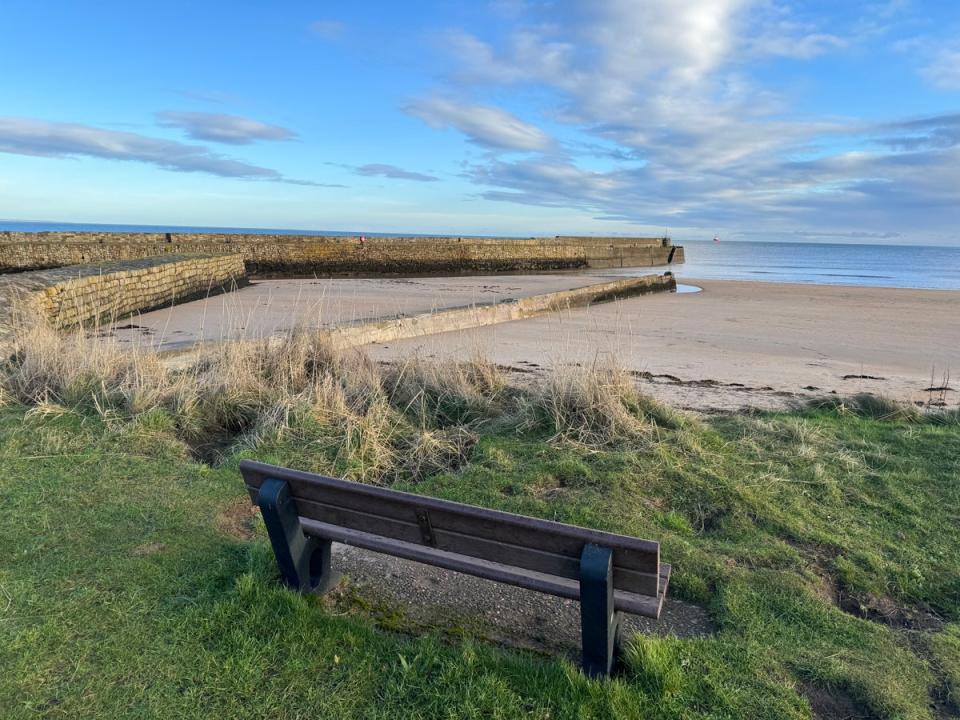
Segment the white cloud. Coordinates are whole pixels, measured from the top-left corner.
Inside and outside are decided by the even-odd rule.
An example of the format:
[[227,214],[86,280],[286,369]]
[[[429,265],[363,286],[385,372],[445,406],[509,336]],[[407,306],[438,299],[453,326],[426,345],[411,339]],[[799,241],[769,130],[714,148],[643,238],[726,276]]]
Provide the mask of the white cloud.
[[259,140],[288,140],[296,137],[294,132],[284,127],[268,124],[248,118],[229,114],[217,113],[164,111],[156,113],[157,122],[160,126],[178,128],[184,130],[188,137],[197,140],[239,145],[249,144]]
[[654,162],[659,154],[672,163],[694,164],[746,157],[766,145],[794,141],[797,132],[784,132],[784,123],[765,128],[756,121],[778,104],[774,95],[757,91],[736,69],[734,61],[747,51],[746,13],[760,0],[691,0],[682,5],[666,0],[598,0],[563,4],[557,8],[555,23],[535,14],[498,47],[463,32],[447,33],[446,42],[461,61],[461,69],[455,78],[460,85],[545,85],[560,93],[563,105],[550,109],[554,119],[579,126],[621,145],[639,159]]
[[465,134],[472,143],[493,149],[511,151],[544,151],[552,148],[553,142],[545,132],[505,111],[493,107],[466,104],[449,99],[435,97],[415,100],[404,108],[406,112],[419,118],[435,128],[453,128]]
[[[592,212],[596,217],[640,224],[714,228],[736,222],[753,230],[809,227],[819,233],[885,233],[908,222],[915,227],[955,227],[960,184],[960,122],[950,115],[879,124],[841,118],[813,119],[791,117],[788,98],[759,84],[748,74],[760,63],[785,58],[801,62],[824,54],[852,51],[888,31],[905,5],[897,0],[863,5],[829,28],[799,5],[773,0],[572,0],[568,2],[511,4],[507,17],[514,25],[506,35],[490,39],[450,30],[442,38],[456,62],[447,79],[458,93],[541,101],[539,113],[593,139],[555,143],[548,153],[534,143],[514,143],[539,154],[509,161],[494,155],[468,165],[466,175],[488,199]],[[438,127],[457,126],[450,104],[421,115]],[[458,121],[476,115],[466,108]],[[943,70],[939,82],[953,82]]]
[[850,43],[848,39],[832,34],[813,31],[791,23],[784,23],[751,40],[749,46],[751,51],[761,57],[768,56],[807,60],[814,58],[834,50],[841,50],[849,47]]
[[[960,217],[960,117],[941,116],[859,128],[863,141],[879,149],[843,152],[802,161],[771,156],[755,158],[752,162],[690,172],[659,165],[617,168],[603,172],[584,170],[568,160],[537,158],[515,161],[491,160],[469,167],[468,178],[486,188],[481,195],[487,199],[550,207],[582,209],[602,218],[639,224],[711,228],[735,226],[756,233],[798,229],[847,237],[880,235],[909,230],[914,240],[918,232],[954,232]],[[901,139],[890,140],[890,133],[901,133],[914,143],[906,151],[890,152],[882,148]]]
[[355,172],[360,175],[367,176],[380,176],[395,179],[409,180],[423,182],[430,182],[437,181],[438,177],[403,169],[393,165],[387,164],[377,163],[360,166],[355,168]]
[[136,133],[106,129],[83,124],[54,122],[22,117],[0,117],[0,152],[15,154],[59,158],[74,157],[90,157],[147,163],[167,170],[179,172],[199,172],[230,178],[261,180],[310,185],[315,183],[287,178],[277,171],[226,157],[201,146],[154,138]]
[[937,51],[929,62],[921,71],[922,76],[933,86],[943,90],[954,91],[960,90],[960,47],[944,47]]

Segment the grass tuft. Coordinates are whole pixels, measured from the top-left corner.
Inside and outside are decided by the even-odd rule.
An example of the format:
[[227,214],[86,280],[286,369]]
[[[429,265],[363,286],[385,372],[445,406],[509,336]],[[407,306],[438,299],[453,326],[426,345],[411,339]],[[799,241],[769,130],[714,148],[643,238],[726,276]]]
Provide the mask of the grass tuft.
[[524,427],[551,432],[553,440],[562,440],[584,445],[602,447],[651,439],[658,427],[679,428],[686,422],[681,414],[640,393],[630,375],[613,363],[562,368],[552,372],[528,390],[521,399],[521,415]]
[[685,683],[685,679],[676,641],[671,638],[637,635],[627,646],[625,652],[625,662],[631,673],[631,679],[639,685],[646,694],[658,699],[668,699],[681,693]]
[[455,425],[474,423],[489,419],[502,395],[506,385],[503,375],[493,363],[483,358],[478,357],[466,362],[447,361],[428,363],[419,358],[413,358],[392,367],[386,374],[384,382],[391,403],[403,411],[411,414],[424,424]]
[[866,393],[860,393],[851,397],[837,398],[820,398],[811,402],[811,406],[815,409],[829,409],[841,413],[851,414],[861,417],[887,421],[919,422],[926,416],[918,407],[883,396]]

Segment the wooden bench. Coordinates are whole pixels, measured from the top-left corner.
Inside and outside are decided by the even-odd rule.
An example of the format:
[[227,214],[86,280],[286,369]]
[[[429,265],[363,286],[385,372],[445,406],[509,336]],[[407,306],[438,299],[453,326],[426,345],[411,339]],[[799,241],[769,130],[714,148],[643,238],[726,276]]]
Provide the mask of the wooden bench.
[[583,667],[588,676],[609,675],[618,651],[620,611],[659,618],[669,579],[670,565],[660,562],[659,543],[316,475],[244,460],[239,466],[253,502],[259,505],[284,583],[294,589],[306,592],[326,592],[338,579],[331,567],[331,542],[338,542],[538,591],[580,601]]

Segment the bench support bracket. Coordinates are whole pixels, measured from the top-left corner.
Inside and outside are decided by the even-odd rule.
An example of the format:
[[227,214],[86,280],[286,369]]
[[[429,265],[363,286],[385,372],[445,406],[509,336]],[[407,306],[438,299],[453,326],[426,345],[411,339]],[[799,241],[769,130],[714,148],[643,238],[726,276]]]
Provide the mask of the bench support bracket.
[[259,488],[258,502],[283,581],[289,588],[302,592],[325,592],[335,585],[340,577],[331,568],[331,541],[306,536],[301,528],[295,502],[291,496],[287,482],[268,477]]
[[580,590],[583,670],[590,677],[608,676],[613,668],[620,650],[620,613],[615,610],[613,597],[612,550],[588,542],[582,551],[580,563]]

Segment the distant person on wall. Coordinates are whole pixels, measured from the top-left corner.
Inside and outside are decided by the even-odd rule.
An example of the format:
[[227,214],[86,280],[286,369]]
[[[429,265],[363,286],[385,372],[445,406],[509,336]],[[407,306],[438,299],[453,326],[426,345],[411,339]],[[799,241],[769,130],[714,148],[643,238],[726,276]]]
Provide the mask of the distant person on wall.
[[365,236],[361,235],[360,237],[359,235],[359,246],[361,250],[364,249],[365,245]]

